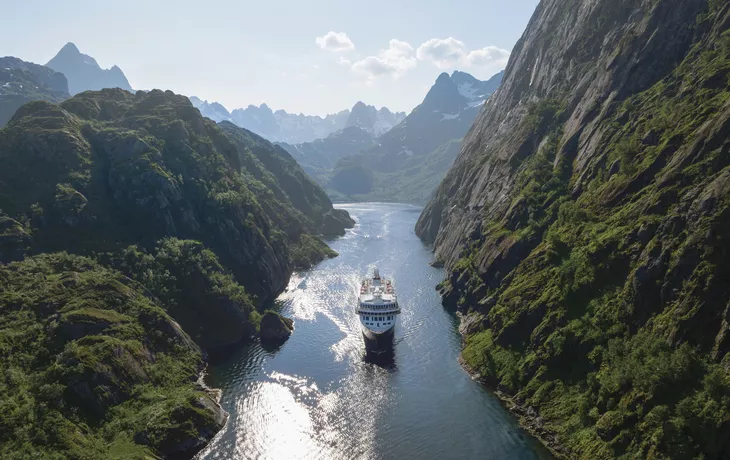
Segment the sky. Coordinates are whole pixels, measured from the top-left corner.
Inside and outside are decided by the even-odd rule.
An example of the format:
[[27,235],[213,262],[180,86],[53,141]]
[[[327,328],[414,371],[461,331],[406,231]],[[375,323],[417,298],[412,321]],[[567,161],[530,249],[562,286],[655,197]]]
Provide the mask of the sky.
[[94,57],[104,69],[118,64],[134,89],[168,89],[181,94],[222,103],[228,110],[265,103],[274,110],[322,115],[350,108],[358,101],[407,113],[420,103],[440,72],[462,70],[484,80],[506,67],[508,56],[529,20],[539,0],[455,0],[447,1],[415,0],[263,0],[251,1],[217,0],[193,1],[133,0],[119,1],[93,0],[0,0],[0,56],[12,56],[45,65],[67,41],[75,43],[81,52]]

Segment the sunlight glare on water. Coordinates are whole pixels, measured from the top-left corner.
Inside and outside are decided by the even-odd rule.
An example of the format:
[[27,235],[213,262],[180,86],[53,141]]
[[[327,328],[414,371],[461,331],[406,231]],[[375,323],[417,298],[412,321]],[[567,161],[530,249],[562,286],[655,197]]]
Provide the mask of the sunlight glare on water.
[[[457,360],[461,342],[455,318],[443,309],[434,287],[443,278],[443,272],[428,265],[432,255],[416,236],[413,229],[421,208],[409,205],[362,203],[342,206],[357,220],[357,225],[344,236],[329,243],[340,256],[323,262],[310,270],[292,275],[287,291],[278,300],[282,313],[295,321],[295,332],[286,343],[275,349],[266,349],[258,344],[248,346],[210,369],[209,385],[223,389],[222,405],[231,415],[226,427],[197,458],[204,459],[395,459],[411,458],[432,459],[462,458],[521,459],[551,458],[533,439],[527,436],[493,396],[476,383],[460,367]],[[359,282],[377,266],[382,275],[393,279],[403,313],[398,318],[393,356],[379,363],[366,359],[358,318],[354,312]]]

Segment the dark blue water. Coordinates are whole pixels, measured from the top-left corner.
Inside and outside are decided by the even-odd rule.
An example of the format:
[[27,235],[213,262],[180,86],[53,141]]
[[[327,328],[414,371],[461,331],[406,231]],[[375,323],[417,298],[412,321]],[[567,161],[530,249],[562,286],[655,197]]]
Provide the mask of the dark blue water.
[[[409,205],[367,204],[343,205],[358,222],[356,228],[330,244],[341,256],[293,276],[287,292],[280,297],[282,313],[295,320],[295,332],[283,346],[272,350],[254,344],[210,369],[209,384],[223,390],[222,405],[231,415],[225,428],[199,457],[203,459],[253,458],[260,459],[451,459],[462,458],[509,459],[550,458],[541,447],[519,427],[513,417],[502,408],[498,400],[469,377],[456,361],[461,347],[457,319],[443,310],[434,287],[443,277],[442,271],[428,266],[431,255],[412,231],[421,209]],[[398,320],[393,357],[376,363],[366,360],[358,318],[354,313],[359,282],[377,266],[383,276],[392,277],[403,313]]]

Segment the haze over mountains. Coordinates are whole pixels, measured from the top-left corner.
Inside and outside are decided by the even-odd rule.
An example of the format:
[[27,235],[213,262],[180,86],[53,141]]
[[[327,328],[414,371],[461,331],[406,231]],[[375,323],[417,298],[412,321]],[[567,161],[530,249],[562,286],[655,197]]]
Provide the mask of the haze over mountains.
[[228,121],[252,131],[273,142],[281,142],[295,144],[315,141],[347,127],[356,126],[376,136],[386,132],[400,122],[407,115],[403,112],[392,113],[386,106],[379,110],[374,107],[360,102],[356,103],[352,110],[348,109],[322,117],[314,115],[292,114],[282,110],[273,111],[265,103],[258,106],[250,105],[245,108],[234,109],[231,113],[222,105],[216,102],[204,101],[194,96],[190,96],[191,101],[195,107],[199,109],[203,115],[217,122]]
[[[189,97],[192,104],[204,116],[218,123],[229,122],[249,130],[285,148],[320,185],[326,188],[332,197],[344,199],[374,199],[392,201],[425,202],[455,158],[461,138],[465,135],[484,102],[500,85],[502,72],[482,82],[466,72],[455,71],[451,74],[441,73],[421,104],[406,116],[405,112],[392,112],[386,107],[378,108],[359,101],[351,108],[324,117],[289,113],[284,110],[273,110],[264,104],[229,111],[221,103],[204,101],[194,95]],[[5,58],[0,75],[0,127],[8,122],[19,106],[31,100],[58,102],[83,91],[111,88],[132,89],[122,70],[115,66],[107,70],[101,68],[93,57],[81,53],[74,43],[67,43],[46,66],[24,62],[16,58]]]
[[[462,71],[440,74],[424,98],[406,117],[362,104],[328,117],[294,115],[262,106],[236,110],[159,89],[131,93],[120,69],[106,71],[69,44],[51,62],[64,73],[12,57],[0,59],[0,120],[11,120],[0,131],[0,438],[0,458],[192,458],[227,422],[216,393],[199,382],[209,357],[264,337],[270,319],[291,335],[291,323],[266,307],[290,286],[291,275],[335,254],[321,237],[337,237],[356,224],[331,198],[427,202],[414,231],[431,249],[446,278],[437,286],[444,307],[459,314],[460,361],[476,379],[495,389],[524,426],[561,459],[730,459],[730,110],[730,1],[722,0],[541,0],[511,55],[505,71],[484,82]],[[364,438],[333,408],[330,391],[297,391],[322,380],[292,372],[281,387],[267,421],[300,403],[345,422],[348,453],[389,452],[390,446]],[[345,271],[385,261],[391,270],[425,271],[426,261],[386,251],[414,234],[379,230],[391,224],[379,209],[371,221],[379,223]],[[423,58],[443,58],[451,40],[430,40],[418,49],[394,39],[389,50],[351,64],[355,68],[407,70]],[[388,376],[391,368],[346,351],[352,367],[310,334],[295,346],[319,347],[337,366],[334,386],[342,379],[340,363],[358,370],[354,382]],[[307,303],[335,284],[352,293],[349,273],[340,278],[317,275],[316,269],[294,282]],[[420,394],[419,399],[437,430],[449,422],[477,438],[487,431],[465,411],[463,419],[438,419],[440,406]],[[275,433],[279,446],[295,435],[327,454],[332,432],[313,422],[312,430]],[[356,50],[347,34],[331,32],[320,41],[332,53]],[[322,321],[338,342],[354,331],[334,326],[331,317],[306,314],[297,321]],[[457,63],[483,59],[490,50],[456,49]],[[242,427],[254,441],[273,433],[268,424]],[[405,286],[414,292],[432,287],[432,272]],[[235,124],[245,122],[285,142],[275,143]],[[418,379],[428,391],[450,392],[452,385]],[[417,317],[434,313],[430,306],[409,310]],[[455,358],[432,347],[431,360]],[[366,406],[360,392],[341,393]],[[444,452],[455,446],[444,429]],[[241,445],[236,431],[229,454]],[[233,397],[231,410],[246,411]],[[504,436],[517,442],[517,430]],[[269,385],[273,374],[260,372]]]
[[74,95],[85,90],[99,90],[105,88],[120,88],[129,91],[133,90],[121,69],[115,65],[110,69],[102,69],[93,57],[81,53],[74,43],[68,42],[45,66],[65,75],[68,80],[69,94]]
[[44,66],[23,61],[13,57],[0,58],[0,127],[4,126],[22,105],[33,100],[45,100],[53,102],[60,102],[69,97],[67,78],[62,74]]
[[360,132],[354,129],[340,131],[324,139],[309,143],[284,146],[302,165],[305,170],[336,196],[360,199],[370,199],[418,202],[425,202],[450,166],[456,156],[461,138],[466,134],[487,98],[498,89],[503,75],[503,71],[486,81],[481,81],[466,73],[455,71],[450,75],[444,72],[440,75],[422,102],[404,120],[377,138],[367,136],[371,132]]

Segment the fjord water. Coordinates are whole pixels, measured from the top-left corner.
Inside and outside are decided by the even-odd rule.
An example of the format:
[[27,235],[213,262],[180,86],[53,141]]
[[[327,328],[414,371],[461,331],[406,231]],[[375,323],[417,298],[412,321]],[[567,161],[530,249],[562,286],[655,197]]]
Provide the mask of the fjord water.
[[[287,291],[279,299],[282,313],[295,321],[295,332],[283,346],[268,350],[258,344],[249,346],[209,369],[208,384],[223,391],[221,404],[230,414],[229,422],[209,446],[198,456],[203,459],[253,458],[268,459],[380,459],[413,458],[434,459],[459,458],[522,459],[550,458],[537,442],[520,429],[513,417],[502,408],[498,400],[469,377],[457,363],[460,346],[457,318],[443,310],[434,287],[443,277],[443,272],[428,265],[432,255],[415,235],[413,229],[421,209],[408,205],[369,203],[342,205],[357,221],[357,227],[330,244],[341,255],[293,276]],[[374,362],[366,358],[358,319],[355,314],[356,292],[362,277],[376,266],[384,276],[393,278],[403,313],[398,320],[393,356]]]

